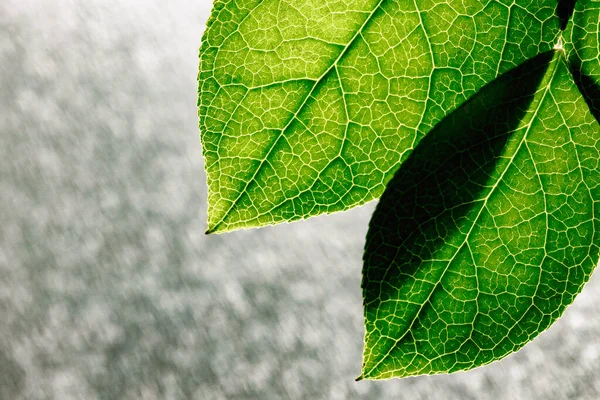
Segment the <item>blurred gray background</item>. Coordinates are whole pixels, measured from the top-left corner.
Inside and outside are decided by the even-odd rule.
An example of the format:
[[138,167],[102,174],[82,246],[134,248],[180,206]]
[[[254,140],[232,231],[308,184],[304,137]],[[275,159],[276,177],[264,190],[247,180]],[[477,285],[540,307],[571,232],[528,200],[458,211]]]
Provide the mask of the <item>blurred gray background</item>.
[[353,382],[360,370],[363,333],[360,283],[362,246],[373,204],[353,211],[287,225],[206,237],[206,186],[197,127],[196,104],[197,53],[203,28],[211,7],[211,0],[0,0],[0,399],[350,399],[600,399],[600,276],[598,272],[560,321],[521,352],[495,364],[466,373],[380,382]]

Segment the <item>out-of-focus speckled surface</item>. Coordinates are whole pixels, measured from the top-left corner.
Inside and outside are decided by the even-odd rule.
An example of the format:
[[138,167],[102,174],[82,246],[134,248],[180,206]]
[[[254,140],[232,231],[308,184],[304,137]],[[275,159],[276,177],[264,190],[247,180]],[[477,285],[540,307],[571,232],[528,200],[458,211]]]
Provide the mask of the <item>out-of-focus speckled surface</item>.
[[197,130],[196,103],[197,48],[211,4],[209,0],[85,0],[1,0],[0,13],[0,399],[325,399],[600,399],[600,274],[595,276],[563,319],[522,351],[496,364],[466,373],[381,382],[353,382],[360,369],[363,328],[360,283],[362,246],[372,205],[345,213],[282,226],[205,237],[206,188]]

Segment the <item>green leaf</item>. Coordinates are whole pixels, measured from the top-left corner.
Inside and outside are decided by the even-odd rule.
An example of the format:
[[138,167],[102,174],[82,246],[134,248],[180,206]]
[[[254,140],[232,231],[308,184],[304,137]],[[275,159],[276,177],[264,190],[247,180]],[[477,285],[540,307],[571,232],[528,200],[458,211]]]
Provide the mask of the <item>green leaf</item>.
[[600,257],[600,128],[573,81],[562,51],[543,54],[499,78],[446,118],[423,139],[390,182],[371,220],[364,257],[363,281],[366,335],[361,379],[382,379],[423,374],[447,373],[474,368],[499,359],[519,349],[551,325],[574,299],[590,276]]
[[300,0],[216,0],[200,52],[199,95],[199,120],[209,188],[208,232],[220,232],[302,219],[319,214],[345,210],[379,197],[396,170],[421,138],[447,114],[500,74],[528,59],[553,47],[559,35],[559,19],[555,15],[557,0]]
[[565,46],[575,79],[591,110],[599,122],[600,120],[600,9],[600,1],[596,0],[579,0],[575,5],[575,9],[572,20],[563,36],[565,37]]

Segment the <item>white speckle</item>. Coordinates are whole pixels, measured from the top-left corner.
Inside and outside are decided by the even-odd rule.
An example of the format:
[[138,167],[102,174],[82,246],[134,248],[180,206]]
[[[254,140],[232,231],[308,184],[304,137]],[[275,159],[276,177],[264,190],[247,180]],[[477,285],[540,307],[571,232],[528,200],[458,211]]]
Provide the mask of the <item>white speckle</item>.
[[559,37],[558,41],[554,47],[554,50],[559,50],[564,51],[564,49],[562,39],[563,38]]

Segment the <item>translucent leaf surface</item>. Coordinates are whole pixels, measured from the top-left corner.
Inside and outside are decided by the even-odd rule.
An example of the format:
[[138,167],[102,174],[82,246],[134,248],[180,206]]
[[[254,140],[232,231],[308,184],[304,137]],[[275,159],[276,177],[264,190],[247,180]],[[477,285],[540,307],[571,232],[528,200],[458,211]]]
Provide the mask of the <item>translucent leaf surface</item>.
[[395,175],[382,197],[370,224],[364,258],[363,282],[366,332],[362,374],[359,379],[380,379],[466,370],[497,360],[519,349],[551,325],[581,290],[599,260],[600,228],[600,128],[574,83],[562,51],[540,55],[493,82],[436,126],[420,143]]
[[401,162],[420,139],[448,113],[501,73],[554,46],[559,34],[559,19],[555,16],[557,0],[344,0],[216,0],[200,51],[199,108],[201,135],[209,188],[208,232],[218,232],[295,220],[319,214],[344,210],[379,197]]

